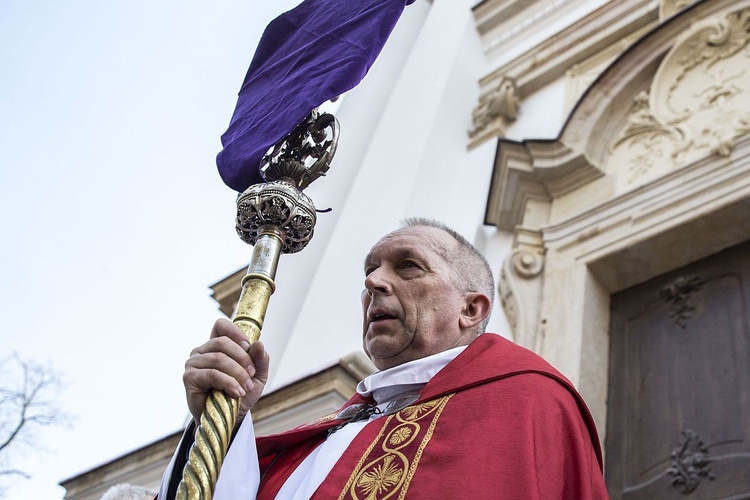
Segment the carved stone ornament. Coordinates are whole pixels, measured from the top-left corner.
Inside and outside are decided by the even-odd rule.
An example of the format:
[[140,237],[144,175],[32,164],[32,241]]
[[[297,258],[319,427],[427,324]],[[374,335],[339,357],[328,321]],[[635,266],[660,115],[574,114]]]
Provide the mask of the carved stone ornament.
[[541,296],[542,283],[540,278],[544,263],[544,258],[541,252],[523,248],[514,250],[506,259],[503,265],[498,283],[498,288],[500,301],[514,336],[514,341],[522,346],[533,349],[535,343]]
[[519,114],[520,104],[515,79],[504,76],[496,88],[481,98],[479,103],[473,111],[473,128],[469,133],[471,138],[493,135],[500,136],[504,135],[507,125],[516,120]]
[[649,90],[639,93],[634,99],[631,112],[621,133],[613,143],[608,165],[621,171],[618,183],[625,186],[643,182],[710,154],[729,155],[737,139],[750,131],[750,8],[739,11],[715,16],[698,22],[680,36],[661,64],[651,83]]
[[512,252],[510,259],[515,273],[524,278],[529,279],[539,275],[543,269],[544,261],[543,257],[541,253],[525,249],[519,249]]
[[671,306],[669,314],[674,323],[682,328],[686,328],[688,322],[692,317],[696,308],[692,301],[692,295],[701,288],[702,282],[700,277],[696,276],[691,278],[680,277],[669,285],[661,289],[659,293],[662,299]]
[[672,477],[672,486],[676,488],[682,488],[682,493],[686,495],[692,493],[700,485],[702,478],[714,479],[709,466],[711,460],[707,448],[697,433],[687,428],[681,434],[681,439],[678,445],[670,454],[671,462],[667,474]]
[[505,265],[502,266],[498,282],[498,289],[500,301],[511,330],[515,334],[518,327],[518,303],[508,276],[508,272]]

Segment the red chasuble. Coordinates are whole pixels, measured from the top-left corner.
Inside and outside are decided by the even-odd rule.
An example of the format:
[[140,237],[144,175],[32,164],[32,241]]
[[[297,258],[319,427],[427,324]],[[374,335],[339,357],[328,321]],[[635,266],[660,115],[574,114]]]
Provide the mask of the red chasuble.
[[[569,381],[539,356],[496,335],[484,334],[430,380],[415,403],[392,415],[371,421],[356,437],[314,495],[315,499],[453,498],[470,499],[608,499],[602,475],[601,451],[594,423],[583,401]],[[257,499],[272,499],[292,472],[325,437],[327,429],[342,422],[332,415],[282,434],[258,438],[258,447],[262,480]],[[345,406],[366,401],[362,396],[356,395]]]

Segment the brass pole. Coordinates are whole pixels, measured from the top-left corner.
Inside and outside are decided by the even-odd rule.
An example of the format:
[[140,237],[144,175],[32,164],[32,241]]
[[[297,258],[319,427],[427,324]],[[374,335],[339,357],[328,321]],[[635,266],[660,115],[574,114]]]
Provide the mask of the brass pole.
[[[214,390],[208,397],[183,474],[183,479],[178,487],[177,499],[211,499],[218,478],[218,474],[228,449],[240,405],[240,400],[233,398],[222,391]],[[253,251],[253,256],[246,275],[242,281],[242,291],[232,320],[245,334],[251,344],[259,339],[265,315],[270,298],[275,289],[274,279],[284,237],[284,231],[275,226],[269,225],[261,229]]]
[[[335,152],[338,140],[338,122],[332,115],[314,110],[301,124],[267,154],[263,161],[267,183],[250,186],[237,200],[236,230],[242,240],[255,246],[247,274],[243,279],[241,295],[232,321],[242,329],[251,344],[259,339],[270,297],[275,290],[275,276],[280,253],[296,253],[303,249],[311,239],[316,221],[316,211],[312,200],[301,191],[318,177],[324,175]],[[212,498],[219,474],[236,422],[240,401],[221,391],[214,390],[209,394],[177,492],[177,498],[181,500],[208,500]]]

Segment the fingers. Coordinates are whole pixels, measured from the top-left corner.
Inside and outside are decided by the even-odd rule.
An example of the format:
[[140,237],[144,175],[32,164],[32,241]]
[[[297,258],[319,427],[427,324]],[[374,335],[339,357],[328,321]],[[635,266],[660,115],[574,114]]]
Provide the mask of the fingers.
[[260,342],[256,342],[249,348],[248,355],[251,359],[252,363],[248,368],[248,374],[251,376],[246,385],[247,393],[242,399],[238,416],[238,420],[241,420],[260,398],[268,378],[269,364],[269,356],[265,350],[264,345]]
[[242,347],[246,352],[250,345],[244,332],[232,322],[226,319],[220,319],[215,322],[211,332],[211,338],[224,337],[229,338]]
[[[251,383],[255,382],[259,382],[264,385],[267,382],[270,362],[268,353],[265,350],[263,343],[259,341],[250,346],[247,353],[251,360],[251,364],[248,368],[248,372],[251,378]],[[248,386],[247,389],[252,391],[252,386]]]
[[229,338],[223,337],[219,337],[210,340],[203,345],[193,350],[186,365],[194,366],[200,368],[214,368],[219,369],[229,374],[239,375],[239,372],[244,372],[246,367],[251,364],[251,358],[245,349]]
[[[189,409],[195,420],[199,420],[209,392],[214,389],[223,391],[235,398],[244,398],[242,405],[249,408],[256,402],[265,384],[268,374],[268,357],[262,344],[250,345],[244,334],[236,325],[226,320],[219,320],[214,324],[209,341],[192,351],[186,363],[183,378]],[[252,397],[245,397],[252,391]],[[255,376],[258,383],[252,382]]]
[[[226,344],[226,342],[211,342],[193,351],[185,366],[184,382],[199,392],[208,392],[212,389],[224,390],[234,397],[244,397],[245,387],[251,375],[247,371],[252,359],[235,344]],[[216,350],[201,352],[203,348]]]

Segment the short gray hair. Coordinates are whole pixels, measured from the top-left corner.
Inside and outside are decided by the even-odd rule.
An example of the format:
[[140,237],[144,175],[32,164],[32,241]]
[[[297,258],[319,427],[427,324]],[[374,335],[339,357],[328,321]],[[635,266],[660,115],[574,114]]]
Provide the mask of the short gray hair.
[[427,218],[413,217],[402,221],[403,227],[410,227],[421,226],[432,227],[443,231],[451,236],[458,244],[458,255],[444,255],[453,270],[453,277],[458,285],[466,292],[479,292],[485,294],[490,300],[490,312],[484,320],[478,326],[479,334],[484,333],[490,318],[492,306],[494,304],[495,286],[491,268],[483,254],[463,236],[442,222]]

